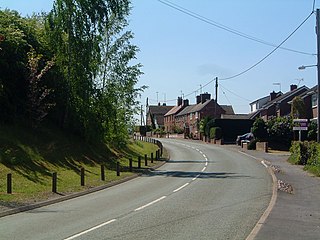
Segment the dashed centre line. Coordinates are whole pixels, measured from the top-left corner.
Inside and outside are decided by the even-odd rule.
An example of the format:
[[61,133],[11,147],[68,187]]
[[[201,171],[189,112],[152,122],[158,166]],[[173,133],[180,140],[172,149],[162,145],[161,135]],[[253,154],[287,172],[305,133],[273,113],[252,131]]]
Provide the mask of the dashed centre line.
[[[65,240],[72,240],[90,232],[117,221],[117,219],[113,219],[108,221],[91,228],[81,232],[69,237],[64,239]],[[201,171],[201,173],[200,173],[193,178],[192,181],[195,181],[206,169],[208,165],[208,159],[206,155],[200,150],[199,149],[185,144],[180,144],[182,145],[193,149],[197,151],[204,157],[205,161],[205,165]],[[168,196],[163,196],[159,198],[142,206],[135,209],[134,212],[136,212],[146,208],[154,204],[159,202],[167,197]],[[191,182],[191,180],[173,191],[173,193],[175,193],[179,191],[188,186]],[[266,166],[266,164],[262,161],[261,163]]]
[[136,209],[133,211],[139,211],[143,209],[156,203],[166,198],[166,196],[163,196],[151,202]]
[[96,226],[91,228],[79,233],[69,237],[63,240],[71,240],[81,236],[97,229],[112,223],[116,221],[116,219],[112,219],[112,220],[105,222]]
[[173,191],[174,193],[179,191],[189,185],[189,183],[187,183],[178,188]]

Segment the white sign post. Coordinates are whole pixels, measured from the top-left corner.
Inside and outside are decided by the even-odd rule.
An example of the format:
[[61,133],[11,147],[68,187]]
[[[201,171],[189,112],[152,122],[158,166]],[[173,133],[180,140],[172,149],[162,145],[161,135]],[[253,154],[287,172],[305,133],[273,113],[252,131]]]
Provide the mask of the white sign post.
[[293,126],[294,124],[293,129],[295,131],[299,131],[299,141],[301,141],[301,131],[307,131],[308,129],[308,119],[293,119]]

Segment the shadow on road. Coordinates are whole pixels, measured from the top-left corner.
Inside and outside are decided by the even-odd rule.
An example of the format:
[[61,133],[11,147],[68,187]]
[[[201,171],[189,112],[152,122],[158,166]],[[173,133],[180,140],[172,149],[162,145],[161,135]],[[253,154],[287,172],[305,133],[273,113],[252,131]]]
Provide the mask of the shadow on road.
[[247,178],[252,178],[252,176],[240,175],[235,173],[221,172],[195,172],[175,171],[160,171],[154,170],[156,171],[153,171],[143,175],[148,177],[157,176],[173,177],[182,178],[192,178],[196,177],[201,179],[212,178],[222,178],[220,179],[228,178],[232,179]]

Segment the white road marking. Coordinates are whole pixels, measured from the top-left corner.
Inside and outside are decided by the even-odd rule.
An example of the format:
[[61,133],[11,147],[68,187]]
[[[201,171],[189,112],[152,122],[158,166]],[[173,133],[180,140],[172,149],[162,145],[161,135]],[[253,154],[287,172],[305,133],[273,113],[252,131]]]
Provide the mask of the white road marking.
[[267,169],[268,167],[267,163],[266,165],[265,163],[262,159],[261,164],[263,164]]
[[205,167],[200,171],[203,172],[206,170],[206,167]]
[[208,164],[207,160],[205,163],[205,166],[209,165]]
[[116,221],[116,219],[113,219],[111,220],[96,226],[84,231],[77,234],[69,237],[63,240],[71,240],[83,235],[90,232],[95,230],[104,226],[112,223]]
[[187,183],[182,186],[178,188],[173,191],[174,193],[179,191],[185,187],[189,185],[189,183]]
[[134,210],[134,211],[138,211],[143,209],[160,201],[166,198],[166,196],[163,196],[149,203]]
[[201,175],[199,174],[194,178],[191,180],[194,181]]

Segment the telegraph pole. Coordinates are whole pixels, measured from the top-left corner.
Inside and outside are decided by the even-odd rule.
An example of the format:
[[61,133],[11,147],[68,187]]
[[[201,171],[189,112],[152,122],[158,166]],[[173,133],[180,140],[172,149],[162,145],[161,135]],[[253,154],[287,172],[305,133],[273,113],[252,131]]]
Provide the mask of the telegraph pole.
[[316,25],[317,43],[317,82],[318,80],[317,87],[317,141],[319,144],[320,140],[320,11],[318,8],[316,11]]
[[217,114],[217,110],[218,102],[217,104],[218,96],[218,77],[216,77],[215,80],[215,109],[214,114],[216,119],[217,115],[216,117]]
[[215,80],[215,98],[216,96],[215,100],[217,104],[218,96],[218,77],[216,77]]

